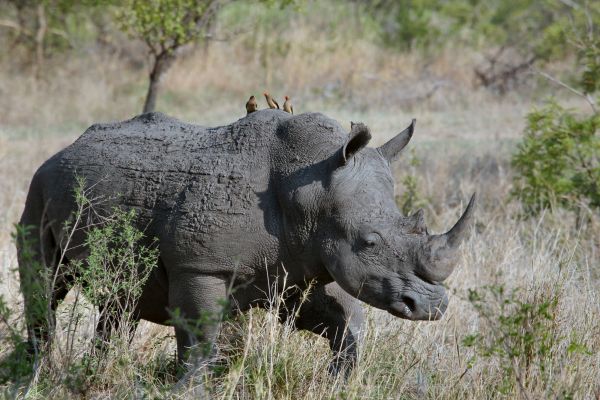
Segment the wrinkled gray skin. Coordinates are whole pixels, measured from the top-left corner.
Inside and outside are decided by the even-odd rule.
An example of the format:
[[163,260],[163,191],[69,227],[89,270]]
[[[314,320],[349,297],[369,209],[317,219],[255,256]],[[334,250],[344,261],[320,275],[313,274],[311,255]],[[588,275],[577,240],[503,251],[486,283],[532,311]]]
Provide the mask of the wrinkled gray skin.
[[[53,270],[65,236],[61,225],[75,210],[73,191],[76,175],[84,177],[91,197],[103,199],[94,209],[100,214],[107,214],[114,205],[137,210],[137,225],[149,238],[158,237],[159,262],[139,301],[138,318],[166,325],[171,318],[170,310],[179,309],[185,318],[199,318],[202,313],[220,313],[223,299],[229,297],[232,313],[263,305],[271,284],[287,274],[287,285],[299,288],[286,299],[286,310],[294,310],[300,298],[299,291],[315,280],[316,287],[294,321],[296,328],[310,330],[327,338],[336,357],[333,370],[352,365],[356,357],[356,343],[364,316],[358,299],[399,317],[414,320],[432,320],[440,318],[449,303],[442,282],[451,272],[456,258],[456,250],[469,220],[473,201],[452,231],[442,235],[428,235],[421,212],[404,218],[396,208],[390,164],[411,138],[414,124],[379,149],[365,147],[371,136],[364,124],[353,124],[350,135],[335,121],[317,113],[294,116],[279,110],[260,110],[227,126],[209,128],[188,124],[158,113],[145,114],[125,122],[93,125],[75,142],[45,162],[33,177],[21,223],[35,226],[29,239],[42,238],[41,251],[34,255]],[[219,327],[206,325],[199,336],[188,334],[183,327],[175,326],[179,358],[183,359],[197,343],[212,343]],[[74,237],[66,254],[66,262],[86,257],[83,233]],[[42,321],[29,320],[30,341],[44,340],[45,328]],[[59,277],[51,308],[66,295],[69,276]],[[21,275],[28,268],[19,245]],[[39,224],[50,227],[40,235]],[[25,299],[26,308],[32,308],[32,299]],[[290,316],[282,310],[282,321]]]

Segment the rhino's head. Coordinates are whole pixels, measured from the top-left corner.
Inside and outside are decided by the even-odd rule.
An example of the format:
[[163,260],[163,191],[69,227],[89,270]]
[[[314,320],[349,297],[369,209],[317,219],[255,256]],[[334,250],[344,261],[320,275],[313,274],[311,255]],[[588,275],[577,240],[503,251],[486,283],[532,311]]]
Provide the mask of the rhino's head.
[[339,166],[333,170],[319,218],[318,246],[322,263],[333,278],[347,292],[373,306],[385,310],[398,317],[414,320],[439,319],[446,309],[448,301],[445,288],[442,283],[452,272],[457,261],[458,247],[464,236],[473,214],[474,195],[460,220],[446,234],[430,235],[425,226],[422,210],[409,217],[402,216],[394,202],[394,182],[389,165],[410,140],[414,127],[414,120],[410,127],[379,148],[366,148],[371,136],[367,127],[361,124],[353,124],[351,132],[346,142],[338,151]]

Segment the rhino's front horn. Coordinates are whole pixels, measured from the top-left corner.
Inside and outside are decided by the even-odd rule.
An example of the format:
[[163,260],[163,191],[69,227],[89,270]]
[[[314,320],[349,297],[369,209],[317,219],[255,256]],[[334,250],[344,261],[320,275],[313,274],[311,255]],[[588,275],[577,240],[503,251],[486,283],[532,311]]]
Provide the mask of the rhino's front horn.
[[466,235],[467,229],[473,217],[476,196],[475,192],[472,196],[466,209],[458,221],[449,231],[443,234],[430,236],[423,249],[423,253],[424,259],[422,265],[425,270],[423,272],[428,278],[434,281],[440,282],[446,279],[453,271],[456,264],[457,249]]
[[378,148],[381,153],[390,163],[395,160],[401,151],[409,142],[413,134],[416,123],[416,119],[412,119],[411,124],[407,128],[390,140]]
[[474,193],[471,198],[464,213],[454,226],[446,233],[443,235],[446,237],[448,246],[453,247],[457,247],[462,241],[465,236],[466,229],[470,224],[473,215],[473,211],[476,197],[476,193]]

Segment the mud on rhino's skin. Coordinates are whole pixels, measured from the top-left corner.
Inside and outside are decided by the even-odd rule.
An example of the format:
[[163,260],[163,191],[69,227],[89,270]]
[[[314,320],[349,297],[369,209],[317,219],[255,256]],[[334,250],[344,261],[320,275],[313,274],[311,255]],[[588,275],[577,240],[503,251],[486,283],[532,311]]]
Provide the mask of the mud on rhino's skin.
[[[371,134],[364,124],[354,124],[347,134],[337,122],[317,112],[293,116],[280,110],[261,110],[224,127],[208,128],[182,122],[159,113],[145,114],[124,122],[93,125],[78,140],[43,163],[33,178],[20,224],[38,226],[29,235],[42,239],[35,258],[56,269],[55,260],[42,256],[56,253],[64,235],[60,228],[75,209],[73,190],[78,176],[84,178],[91,197],[101,199],[95,211],[108,214],[114,206],[137,210],[137,226],[145,231],[147,238],[159,238],[159,264],[144,289],[137,311],[137,317],[164,324],[170,320],[169,310],[179,309],[185,317],[194,318],[206,312],[218,312],[230,286],[237,288],[231,295],[232,311],[245,310],[254,305],[262,306],[272,280],[286,276],[287,284],[303,290],[311,280],[318,283],[294,322],[298,329],[309,329],[328,338],[336,356],[332,367],[337,370],[343,362],[351,366],[356,356],[356,342],[362,321],[362,310],[355,297],[400,317],[410,319],[438,319],[445,311],[448,299],[441,282],[450,275],[456,260],[456,251],[472,215],[473,198],[458,223],[445,235],[428,235],[421,211],[409,217],[402,216],[394,203],[394,185],[390,165],[412,136],[415,123],[378,149],[367,147]],[[198,342],[213,340],[219,328],[206,326],[198,337],[192,337],[181,327],[175,326],[179,357]],[[66,260],[82,259],[86,254],[83,232],[77,233],[66,253]],[[47,330],[43,321],[28,317],[30,340],[43,340]],[[69,276],[57,282],[55,302],[65,295]],[[288,296],[286,310],[292,310],[300,298],[298,293]],[[21,274],[29,269],[20,244],[19,249]],[[51,228],[40,237],[40,220]],[[31,313],[32,297],[25,299],[26,312]],[[281,319],[289,318],[283,309]]]

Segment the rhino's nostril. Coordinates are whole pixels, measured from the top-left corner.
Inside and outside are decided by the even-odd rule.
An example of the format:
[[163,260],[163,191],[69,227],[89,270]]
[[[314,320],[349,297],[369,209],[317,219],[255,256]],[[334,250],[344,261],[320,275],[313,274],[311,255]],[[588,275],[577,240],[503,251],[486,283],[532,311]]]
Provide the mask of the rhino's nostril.
[[416,304],[413,298],[407,296],[403,296],[402,298],[402,302],[404,303],[411,313],[415,311],[416,309]]

